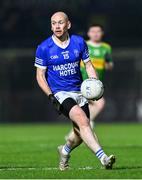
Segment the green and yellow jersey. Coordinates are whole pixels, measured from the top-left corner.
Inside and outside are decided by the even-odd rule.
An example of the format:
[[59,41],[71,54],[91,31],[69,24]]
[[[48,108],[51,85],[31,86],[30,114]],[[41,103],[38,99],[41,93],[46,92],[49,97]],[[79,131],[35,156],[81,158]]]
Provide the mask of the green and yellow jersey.
[[[90,59],[95,69],[98,74],[99,79],[102,81],[103,81],[105,72],[105,63],[113,62],[112,61],[112,53],[111,46],[108,44],[104,42],[102,42],[99,44],[95,44],[89,41],[87,41],[88,48],[89,52]],[[87,79],[88,77],[87,73],[84,66],[84,64],[81,60],[80,68],[83,80]]]

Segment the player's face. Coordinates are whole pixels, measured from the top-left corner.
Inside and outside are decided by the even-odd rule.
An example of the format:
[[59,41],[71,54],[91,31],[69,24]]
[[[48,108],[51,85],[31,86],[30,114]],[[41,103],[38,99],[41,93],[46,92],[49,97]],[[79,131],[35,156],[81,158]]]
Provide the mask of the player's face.
[[59,38],[60,38],[65,35],[70,27],[70,22],[62,15],[55,15],[57,16],[53,16],[51,19],[51,30],[52,30],[54,35]]
[[88,32],[88,36],[90,40],[96,42],[100,42],[101,41],[103,36],[103,31],[102,30],[99,26],[97,27],[91,27]]

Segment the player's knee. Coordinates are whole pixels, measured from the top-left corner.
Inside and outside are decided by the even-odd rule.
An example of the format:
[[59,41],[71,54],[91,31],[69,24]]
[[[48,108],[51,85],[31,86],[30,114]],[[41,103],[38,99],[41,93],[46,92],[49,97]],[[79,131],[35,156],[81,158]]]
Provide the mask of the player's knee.
[[71,110],[69,115],[70,115],[71,120],[79,127],[79,129],[83,127],[81,126],[89,126],[89,120],[84,112],[80,107],[76,106],[74,106]]

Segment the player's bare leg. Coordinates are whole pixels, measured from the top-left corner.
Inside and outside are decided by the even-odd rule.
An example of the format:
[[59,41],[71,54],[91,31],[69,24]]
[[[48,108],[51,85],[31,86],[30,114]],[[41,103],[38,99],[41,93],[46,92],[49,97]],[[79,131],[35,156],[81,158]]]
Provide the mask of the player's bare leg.
[[80,135],[82,139],[84,142],[95,155],[96,153],[96,155],[101,162],[107,169],[112,168],[112,166],[115,161],[115,157],[112,155],[108,157],[104,152],[101,147],[93,133],[89,123],[89,120],[83,110],[77,105],[75,105],[70,111],[69,115],[73,122],[76,123],[79,128]]
[[[105,99],[103,98],[99,99],[101,100],[95,101],[90,100],[89,103],[90,118],[90,125],[93,130],[94,127],[94,123],[95,119],[98,115],[99,114],[101,113],[104,108],[105,104]],[[73,130],[71,130],[67,136],[66,134],[65,140],[67,140],[69,136],[71,136]],[[94,132],[94,135],[96,139],[97,141],[98,139],[98,138]]]
[[61,171],[68,169],[69,166],[68,163],[70,157],[70,153],[71,151],[82,143],[82,140],[79,133],[78,129],[75,126],[72,131],[70,133],[66,141],[66,144],[64,145],[62,145],[58,147],[58,151],[60,156],[60,161],[59,166],[60,170],[63,170]]
[[89,123],[89,119],[86,116],[86,115],[79,106],[77,106],[77,105],[73,107],[70,112],[70,118],[78,125],[79,129],[78,131],[78,129],[74,127],[74,131],[71,131],[67,139],[67,143],[63,146],[60,146],[60,158],[61,156],[60,163],[60,169],[62,170],[66,170],[68,167],[68,162],[70,155],[70,153],[71,151],[82,143],[82,138],[87,145],[96,155],[101,162],[106,168],[107,169],[111,169],[113,164],[115,161],[115,157],[112,155],[108,157],[104,152],[98,142],[98,138],[95,137],[97,137],[92,131]]
[[75,127],[73,127],[73,129],[70,133],[66,141],[66,144],[69,144],[67,145],[71,147],[71,151],[78,146],[83,142],[81,136],[80,138],[80,133],[78,129]]
[[90,100],[89,103],[90,117],[90,123],[92,130],[94,127],[94,122],[95,118],[99,115],[97,114],[100,114],[104,108],[105,104],[105,99],[103,98],[99,99],[98,101],[94,101]]
[[83,140],[88,147],[95,153],[96,153],[99,148],[100,150],[100,146],[96,140],[93,134],[89,124],[89,120],[83,110],[77,105],[76,105],[71,109],[69,114],[71,119],[72,119],[72,121],[78,125],[80,131],[80,135]]

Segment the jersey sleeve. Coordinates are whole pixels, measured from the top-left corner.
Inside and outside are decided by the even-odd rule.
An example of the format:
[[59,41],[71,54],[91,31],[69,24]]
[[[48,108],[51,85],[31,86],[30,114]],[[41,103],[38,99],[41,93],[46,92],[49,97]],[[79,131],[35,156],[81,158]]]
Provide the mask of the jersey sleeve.
[[90,61],[89,54],[88,47],[85,41],[83,40],[82,42],[81,53],[82,51],[81,58],[85,64],[86,63],[89,61]]
[[46,69],[47,67],[47,59],[45,54],[44,51],[41,46],[38,46],[36,52],[35,58],[35,62],[34,66],[38,67],[42,69]]
[[108,63],[113,61],[112,56],[112,49],[110,45],[107,51],[105,59],[106,59],[106,63],[107,61]]

